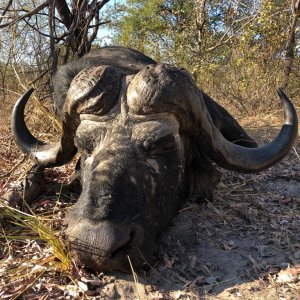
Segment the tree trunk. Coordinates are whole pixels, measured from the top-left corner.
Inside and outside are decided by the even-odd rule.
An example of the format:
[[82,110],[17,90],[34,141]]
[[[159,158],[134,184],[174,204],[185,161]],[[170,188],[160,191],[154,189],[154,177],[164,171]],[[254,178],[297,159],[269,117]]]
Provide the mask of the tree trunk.
[[56,0],[55,2],[55,6],[60,17],[62,21],[68,30],[69,29],[70,29],[72,22],[72,18],[73,20],[72,14],[65,0]]
[[291,11],[292,11],[290,28],[288,34],[286,47],[285,60],[285,65],[282,83],[281,87],[284,89],[287,87],[289,79],[289,74],[290,76],[294,56],[295,40],[295,33],[300,12],[300,0],[292,0],[291,3]]
[[200,52],[201,47],[202,35],[205,22],[205,8],[206,0],[195,0],[196,21],[196,25],[198,36],[198,51]]

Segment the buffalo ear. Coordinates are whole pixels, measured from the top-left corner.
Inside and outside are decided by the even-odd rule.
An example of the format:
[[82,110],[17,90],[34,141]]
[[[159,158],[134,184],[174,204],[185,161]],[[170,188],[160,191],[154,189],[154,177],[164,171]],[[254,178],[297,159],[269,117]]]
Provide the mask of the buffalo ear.
[[249,148],[255,148],[259,146],[247,133],[238,122],[225,108],[220,105],[206,94],[202,91],[203,98],[205,102],[207,108],[214,124],[226,139],[231,142],[238,145]]
[[190,188],[189,186],[190,197],[198,203],[203,201],[212,199],[214,190],[216,186],[219,182],[221,177],[221,173],[217,170],[216,165],[209,160],[206,155],[197,148],[195,144],[192,147],[193,156],[192,156],[189,169],[189,180]]

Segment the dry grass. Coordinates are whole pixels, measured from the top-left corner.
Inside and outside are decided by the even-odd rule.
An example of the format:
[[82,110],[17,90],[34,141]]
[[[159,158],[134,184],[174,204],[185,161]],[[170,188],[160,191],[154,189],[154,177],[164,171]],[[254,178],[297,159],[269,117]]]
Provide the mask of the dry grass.
[[[0,299],[13,299],[21,295],[26,299],[138,299],[247,299],[300,299],[300,238],[299,234],[300,222],[300,196],[294,193],[300,181],[300,140],[283,161],[265,172],[258,174],[243,175],[225,171],[213,201],[199,205],[187,202],[174,221],[174,226],[162,235],[158,254],[157,265],[151,266],[150,271],[137,274],[133,271],[134,277],[118,273],[110,274],[95,274],[78,268],[70,258],[60,239],[59,232],[70,195],[46,194],[36,200],[29,214],[10,209],[3,211],[16,221],[6,228],[0,241]],[[9,126],[10,105],[5,105],[5,110],[0,108],[0,156],[0,195],[17,186],[32,164],[19,151],[11,140]],[[269,140],[273,137],[282,121],[281,111],[265,116],[254,116],[240,119],[241,124],[247,128],[252,136],[262,142]],[[41,119],[38,113],[30,120],[40,138],[48,139],[59,132],[57,127]],[[47,176],[53,181],[65,183],[73,168],[65,166],[48,171]]]
[[57,272],[63,274],[63,276],[68,276],[72,268],[72,263],[71,258],[57,231],[61,227],[56,225],[61,222],[61,216],[58,214],[47,216],[36,215],[32,212],[29,214],[6,205],[0,201],[1,209],[0,214],[0,218],[9,220],[10,224],[3,232],[0,237],[3,241],[3,244],[7,246],[7,251],[0,263],[0,278],[1,286],[5,287],[4,296],[9,293],[13,299],[17,299],[21,295],[25,294],[28,289],[36,284],[39,279],[47,272],[50,273]]

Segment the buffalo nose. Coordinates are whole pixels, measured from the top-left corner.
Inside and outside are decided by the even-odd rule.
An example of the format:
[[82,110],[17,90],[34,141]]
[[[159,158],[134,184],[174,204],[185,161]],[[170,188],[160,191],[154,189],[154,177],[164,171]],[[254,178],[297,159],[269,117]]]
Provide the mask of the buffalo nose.
[[142,240],[143,235],[140,227],[136,225],[118,226],[106,222],[102,222],[98,224],[92,224],[88,221],[84,222],[81,221],[79,224],[73,225],[69,225],[65,231],[65,235],[70,243],[71,250],[76,256],[80,264],[84,265],[90,268],[100,270],[107,270],[122,269],[122,265],[127,264],[127,257],[132,251],[134,249],[138,247]]

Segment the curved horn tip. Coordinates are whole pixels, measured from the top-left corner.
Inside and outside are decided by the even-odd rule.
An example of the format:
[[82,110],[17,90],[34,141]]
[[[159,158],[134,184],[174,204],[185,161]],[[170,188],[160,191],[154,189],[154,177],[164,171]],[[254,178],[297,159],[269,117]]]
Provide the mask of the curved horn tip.
[[291,101],[285,93],[282,88],[278,88],[277,91],[278,95],[280,98],[283,105],[285,114],[284,119],[284,124],[289,125],[297,126],[298,122],[297,118],[297,114],[295,109]]
[[28,98],[29,98],[35,89],[32,87],[28,89],[21,97],[21,98],[25,98],[23,97]]
[[45,167],[50,167],[59,166],[69,162],[76,153],[76,149],[73,143],[73,139],[70,143],[70,139],[73,137],[69,134],[66,138],[63,134],[61,137],[61,141],[57,143],[46,144],[40,141],[33,136],[27,127],[24,118],[24,111],[26,104],[34,90],[33,88],[30,88],[19,98],[14,107],[12,114],[12,134],[14,139],[16,143],[24,153],[29,154],[32,160],[41,165]]
[[14,111],[17,109],[23,108],[21,109],[24,110],[25,106],[34,90],[34,88],[30,88],[16,101],[13,112]]
[[283,99],[288,101],[290,102],[289,98],[287,96],[284,91],[282,87],[281,87],[277,89],[277,93],[278,95],[281,99],[282,101]]
[[30,87],[26,92],[26,93],[30,92],[31,93],[36,89],[32,87]]

